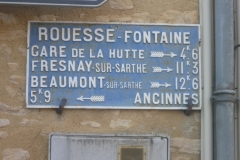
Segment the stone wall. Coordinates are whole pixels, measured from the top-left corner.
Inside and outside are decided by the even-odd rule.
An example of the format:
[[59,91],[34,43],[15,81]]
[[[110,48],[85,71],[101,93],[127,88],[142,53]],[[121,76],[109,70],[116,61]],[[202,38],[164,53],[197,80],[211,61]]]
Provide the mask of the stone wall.
[[51,132],[97,133],[108,133],[149,134],[153,133],[160,134],[168,134],[171,138],[171,160],[200,160],[200,112],[196,111],[189,116],[185,116],[182,111],[150,110],[98,110],[80,109],[74,110],[72,109],[64,110],[62,115],[57,115],[54,109],[26,109],[25,98],[27,39],[27,27],[28,21],[64,21],[93,22],[154,23],[195,24],[199,24],[199,2],[196,0],[110,0],[98,8],[57,7],[41,6],[0,5],[0,84],[1,88],[0,93],[0,156],[4,160],[48,160],[48,137]]

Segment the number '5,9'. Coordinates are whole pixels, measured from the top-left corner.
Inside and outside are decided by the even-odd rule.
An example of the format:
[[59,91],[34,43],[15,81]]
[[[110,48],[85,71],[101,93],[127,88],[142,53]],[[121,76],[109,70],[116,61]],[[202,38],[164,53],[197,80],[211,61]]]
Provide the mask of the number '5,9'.
[[[31,96],[30,101],[32,103],[36,103],[38,99],[37,98],[37,91],[36,90],[32,90],[30,93],[30,98]],[[51,94],[49,90],[45,90],[47,91],[44,91],[44,101],[47,103],[49,103],[51,99]]]

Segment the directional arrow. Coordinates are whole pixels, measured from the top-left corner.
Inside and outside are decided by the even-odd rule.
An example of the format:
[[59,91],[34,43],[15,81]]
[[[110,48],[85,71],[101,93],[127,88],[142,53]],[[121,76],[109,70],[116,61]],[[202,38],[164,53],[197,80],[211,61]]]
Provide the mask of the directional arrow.
[[105,101],[105,96],[92,96],[89,98],[85,98],[82,96],[81,96],[78,98],[76,99],[82,101],[87,100],[91,100],[93,102],[101,102]]
[[158,82],[150,82],[151,84],[151,88],[155,88],[164,87],[169,87],[172,85],[165,82],[165,84],[161,84]]
[[169,53],[171,54],[164,54],[163,52],[153,51],[152,50],[150,57],[160,57],[161,58],[165,56],[167,57],[167,56],[172,58],[176,56],[178,55],[176,54],[175,54],[172,52]]
[[151,67],[153,68],[153,72],[160,72],[164,71],[169,72],[174,70],[172,68],[171,70],[168,66],[167,69],[163,69],[160,67]]

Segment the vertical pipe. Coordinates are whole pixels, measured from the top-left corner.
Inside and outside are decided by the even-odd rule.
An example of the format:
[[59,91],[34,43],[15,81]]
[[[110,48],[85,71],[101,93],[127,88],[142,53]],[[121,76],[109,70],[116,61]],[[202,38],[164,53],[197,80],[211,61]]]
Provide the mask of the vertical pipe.
[[[240,44],[240,1],[238,0],[236,0],[236,22],[237,22],[236,26],[236,30],[235,30],[237,34],[236,35],[236,43],[235,43],[236,45]],[[235,55],[237,55],[237,69],[238,67],[237,72],[237,87],[238,97],[240,97],[240,81],[239,83],[240,79],[240,48],[239,46],[236,50]],[[238,117],[237,130],[237,135],[236,137],[238,138],[237,145],[238,152],[237,153],[238,158],[240,158],[240,150],[239,152],[240,146],[240,108],[239,108],[240,106],[238,102],[238,106],[237,108],[238,112],[238,116],[236,117]]]
[[[215,36],[215,90],[214,94],[217,100],[215,102],[213,110],[214,114],[214,160],[234,160],[234,102],[229,101],[230,99],[234,99],[235,95],[234,86],[234,36],[233,32],[234,28],[234,20],[233,0],[215,0]],[[225,99],[227,101],[221,101]]]
[[[235,109],[235,151],[235,160],[239,160],[239,141],[239,111],[240,111],[237,105],[239,104],[237,103],[236,102]],[[239,4],[238,0],[234,0],[234,30],[235,34],[234,41],[235,41],[234,45],[237,46],[235,45],[239,44],[238,29],[237,29],[239,25],[238,23],[239,23],[237,19],[238,19],[238,13],[236,12],[240,12],[238,10]],[[239,97],[239,86],[240,84],[238,82],[239,76],[238,71],[239,73],[239,60],[240,56],[238,55],[240,52],[238,52],[238,49],[234,49],[235,61],[235,88],[237,92],[237,97]]]
[[202,51],[203,57],[202,55],[203,60],[202,61],[203,65],[202,71],[203,69],[203,82],[204,86],[203,95],[203,107],[201,113],[201,160],[213,160],[213,131],[212,126],[213,128],[212,113],[212,105],[210,101],[210,97],[212,96],[213,68],[213,34],[212,30],[213,22],[213,9],[212,0],[199,0],[200,4],[200,14],[201,36],[201,45]]

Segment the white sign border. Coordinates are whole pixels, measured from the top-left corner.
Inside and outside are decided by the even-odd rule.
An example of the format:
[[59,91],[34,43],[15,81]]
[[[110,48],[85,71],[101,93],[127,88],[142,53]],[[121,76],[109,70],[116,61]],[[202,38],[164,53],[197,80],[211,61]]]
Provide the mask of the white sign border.
[[[28,95],[27,90],[28,92],[28,79],[29,75],[28,70],[29,72],[29,56],[30,48],[29,50],[30,44],[30,27],[31,23],[62,23],[89,24],[98,24],[127,25],[140,25],[165,26],[181,26],[192,27],[190,26],[198,27],[199,47],[199,86],[199,104],[197,108],[193,106],[192,110],[201,110],[202,108],[202,100],[203,102],[202,95],[202,91],[203,87],[202,80],[202,56],[203,56],[201,52],[201,39],[200,28],[200,24],[171,24],[153,23],[155,24],[149,23],[110,23],[98,22],[100,23],[92,22],[78,22],[72,21],[74,22],[68,21],[28,21],[27,42],[27,54],[26,75],[26,108],[59,108],[59,106],[51,106],[43,105],[45,106],[39,105],[28,105]],[[128,107],[122,106],[82,106],[78,105],[80,106],[64,106],[64,108],[71,109],[124,109],[129,110],[127,109],[132,109],[143,110],[141,109],[148,110],[186,110],[187,108],[187,104],[186,107],[160,107],[146,106],[142,107],[134,106],[126,106]]]
[[106,2],[108,1],[106,0],[103,1],[103,2],[97,5],[91,5],[75,4],[65,4],[49,3],[38,3],[22,2],[0,2],[0,4],[4,4],[19,5],[30,5],[45,6],[59,6],[74,7],[87,7],[91,8],[98,7],[102,5]]

